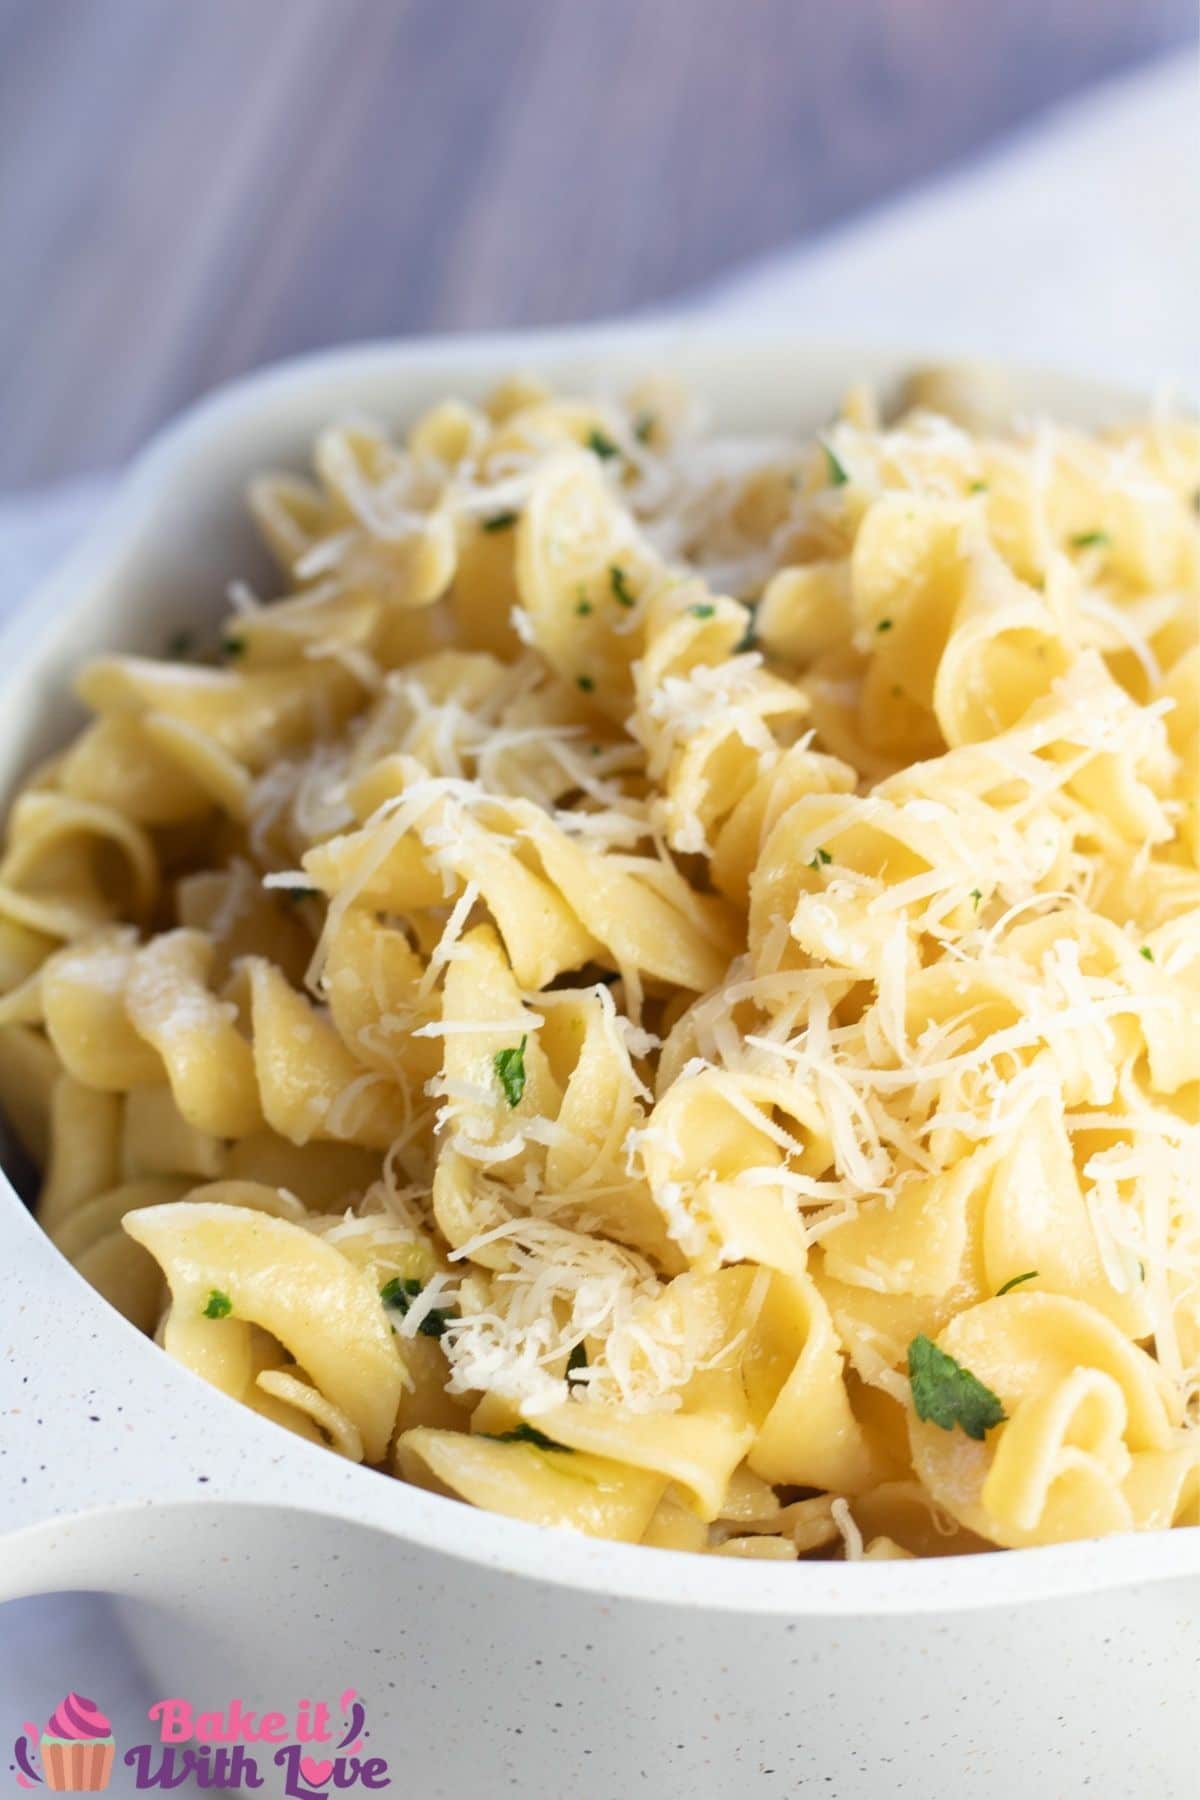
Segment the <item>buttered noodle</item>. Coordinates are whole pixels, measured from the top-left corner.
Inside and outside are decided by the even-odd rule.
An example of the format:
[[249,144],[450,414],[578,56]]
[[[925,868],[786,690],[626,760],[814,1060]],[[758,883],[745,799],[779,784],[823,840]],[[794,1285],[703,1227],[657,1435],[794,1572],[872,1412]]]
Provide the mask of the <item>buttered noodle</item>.
[[864,392],[819,437],[736,442],[707,434],[669,380],[648,381],[622,402],[566,399],[516,379],[480,407],[447,400],[397,442],[371,423],[338,424],[316,441],[313,478],[264,475],[250,503],[284,575],[281,599],[238,590],[219,645],[90,662],[76,685],[94,720],[15,800],[0,875],[0,1103],[44,1173],[39,1217],[80,1271],[168,1352],[262,1415],[336,1452],[487,1508],[631,1542],[783,1561],[814,1553],[883,1558],[1031,1544],[1200,1519],[1200,1156],[1200,890],[1197,773],[1200,429],[1164,418],[1101,436],[1039,421],[997,424],[968,384],[935,376],[884,426]]

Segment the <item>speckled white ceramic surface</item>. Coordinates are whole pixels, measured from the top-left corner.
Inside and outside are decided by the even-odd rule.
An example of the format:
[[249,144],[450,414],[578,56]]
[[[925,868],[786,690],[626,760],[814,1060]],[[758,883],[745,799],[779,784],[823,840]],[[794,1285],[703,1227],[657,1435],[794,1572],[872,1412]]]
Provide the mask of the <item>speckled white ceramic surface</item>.
[[[123,1322],[67,1267],[5,1183],[0,1198],[6,1300],[0,1334],[0,1599],[78,1586],[150,1603],[125,1614],[164,1691],[269,1702],[355,1685],[369,1702],[374,1741],[423,1800],[486,1800],[512,1791],[533,1800],[709,1797],[739,1787],[766,1800],[802,1794],[996,1800],[1014,1795],[1195,1796],[1195,1709],[1200,1686],[1200,1535],[1193,1531],[925,1564],[771,1566],[677,1556],[546,1533],[410,1489],[310,1447],[206,1388]],[[243,479],[262,464],[301,460],[312,432],[334,413],[363,409],[400,422],[449,390],[476,394],[513,365],[546,368],[568,383],[621,382],[657,363],[679,367],[729,429],[820,423],[851,377],[891,379],[905,357],[783,340],[671,330],[431,342],[314,357],[250,380],[209,402],[146,454],[98,532],[0,641],[0,782],[5,786],[73,723],[65,685],[79,658],[106,645],[156,649],[183,620],[217,612],[225,579],[259,565],[239,504]],[[1015,376],[1021,403],[1090,420],[1130,410],[1122,397],[1058,378]]]

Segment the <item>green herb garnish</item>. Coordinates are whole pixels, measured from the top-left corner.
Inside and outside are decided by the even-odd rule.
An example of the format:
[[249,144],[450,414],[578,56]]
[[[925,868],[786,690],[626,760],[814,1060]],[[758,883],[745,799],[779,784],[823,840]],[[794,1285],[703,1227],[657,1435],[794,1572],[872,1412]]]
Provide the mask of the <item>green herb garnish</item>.
[[924,1335],[917,1335],[908,1347],[908,1372],[914,1405],[918,1418],[948,1430],[958,1426],[974,1441],[983,1441],[987,1431],[1004,1421],[1007,1416],[998,1397],[971,1373]]
[[1154,956],[1152,948],[1148,945],[1142,945],[1139,950],[1139,955],[1146,960],[1150,962],[1154,962]]
[[850,479],[848,471],[836,453],[828,444],[824,443],[823,448],[826,459],[830,484],[835,487],[847,484]]
[[[417,1278],[392,1277],[381,1290],[381,1298],[385,1306],[403,1316],[408,1313],[411,1303],[423,1290],[424,1284]],[[423,1316],[417,1329],[420,1335],[438,1339],[442,1337],[449,1323],[457,1317],[455,1310],[432,1308]]]
[[1073,547],[1081,549],[1092,547],[1110,546],[1112,539],[1107,531],[1096,529],[1075,534],[1071,537],[1070,541]]
[[714,605],[707,603],[690,604],[687,610],[693,616],[699,619],[706,620],[714,617],[716,609]]
[[622,607],[631,608],[636,605],[636,598],[628,589],[626,572],[618,565],[614,564],[609,566],[609,575],[612,592],[615,599]]
[[633,431],[635,438],[639,443],[647,444],[653,431],[655,422],[654,415],[647,412],[639,414],[634,424]]
[[743,603],[746,607],[748,616],[745,630],[742,637],[734,647],[733,654],[739,654],[751,651],[755,648],[757,640],[756,635],[756,606],[752,603]]
[[981,480],[976,480],[971,483],[968,491],[972,494],[984,493],[988,491],[988,482]]
[[877,623],[876,628],[876,633],[885,633],[893,629],[894,621],[890,618],[884,618]]
[[586,441],[587,447],[598,457],[602,459],[609,459],[620,455],[619,446],[600,429],[594,428],[589,434]]
[[216,1320],[228,1317],[232,1311],[232,1303],[230,1297],[220,1290],[214,1289],[210,1290],[208,1300],[203,1310],[203,1316],[209,1319]]
[[246,648],[245,639],[232,635],[222,637],[221,646],[223,654],[230,658],[236,658],[242,655]]
[[506,510],[497,513],[483,520],[482,529],[488,533],[496,533],[512,527],[516,522],[519,515],[515,510]]
[[585,616],[590,615],[593,611],[593,605],[590,600],[583,598],[576,603],[575,611],[578,616]]
[[979,888],[975,888],[970,891],[970,897],[973,901],[975,910],[978,910],[983,898],[982,892]]
[[595,682],[593,678],[585,674],[577,675],[576,682],[580,690],[586,693],[592,693],[595,689]]
[[519,1046],[502,1050],[494,1055],[493,1064],[495,1072],[510,1107],[516,1108],[522,1098],[526,1082],[526,1073],[524,1058],[527,1036],[523,1036]]
[[1018,1286],[1038,1277],[1038,1271],[1032,1270],[1012,1277],[1003,1284],[997,1291],[997,1297],[1002,1297]]
[[542,1450],[554,1451],[569,1454],[573,1453],[570,1448],[554,1440],[530,1424],[523,1422],[510,1430],[500,1433],[484,1433],[478,1434],[496,1442],[527,1444]]
[[831,854],[823,848],[818,848],[815,854],[810,860],[808,866],[814,870],[831,863],[833,859]]

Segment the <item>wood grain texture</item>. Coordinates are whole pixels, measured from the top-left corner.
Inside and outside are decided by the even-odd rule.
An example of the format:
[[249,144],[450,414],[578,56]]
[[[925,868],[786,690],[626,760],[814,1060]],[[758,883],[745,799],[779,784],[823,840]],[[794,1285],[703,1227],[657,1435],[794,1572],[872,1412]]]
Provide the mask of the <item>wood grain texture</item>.
[[248,366],[314,345],[392,333],[562,321],[612,314],[660,300],[754,255],[814,232],[981,148],[1026,115],[1108,73],[1196,35],[1193,0],[549,0],[0,0],[0,489],[118,460],[195,393]]

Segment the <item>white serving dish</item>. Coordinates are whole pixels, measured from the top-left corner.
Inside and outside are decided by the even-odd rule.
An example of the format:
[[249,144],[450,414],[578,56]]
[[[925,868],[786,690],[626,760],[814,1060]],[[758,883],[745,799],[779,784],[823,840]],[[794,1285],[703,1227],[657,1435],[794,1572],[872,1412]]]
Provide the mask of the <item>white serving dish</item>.
[[[346,1464],[253,1417],[170,1361],[87,1289],[0,1180],[5,1303],[0,1361],[0,1598],[85,1588],[158,1605],[125,1610],[161,1693],[272,1706],[356,1686],[369,1703],[373,1748],[422,1799],[617,1800],[644,1791],[664,1800],[724,1795],[736,1781],[764,1800],[802,1793],[986,1800],[1022,1796],[1196,1794],[1194,1714],[1200,1646],[1200,1533],[1187,1531],[927,1563],[758,1565],[597,1543],[480,1513]],[[225,579],[260,566],[240,500],[245,477],[268,463],[302,462],[313,432],[335,414],[362,409],[401,423],[445,393],[477,394],[514,366],[542,369],[566,384],[621,383],[657,365],[675,367],[731,429],[819,425],[851,378],[891,382],[910,360],[901,354],[659,328],[386,345],[306,358],[242,382],[199,407],[144,455],[93,537],[0,638],[0,787],[72,727],[67,681],[81,657],[108,645],[158,650],[174,627],[218,610]],[[1015,371],[1018,404],[1095,423],[1137,409],[1129,397],[1064,377]]]

